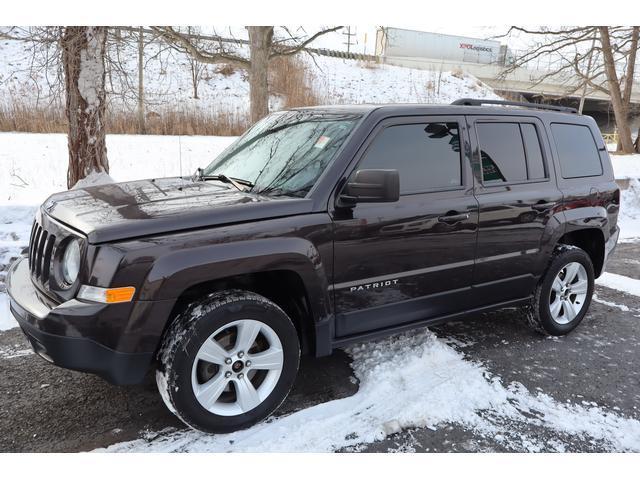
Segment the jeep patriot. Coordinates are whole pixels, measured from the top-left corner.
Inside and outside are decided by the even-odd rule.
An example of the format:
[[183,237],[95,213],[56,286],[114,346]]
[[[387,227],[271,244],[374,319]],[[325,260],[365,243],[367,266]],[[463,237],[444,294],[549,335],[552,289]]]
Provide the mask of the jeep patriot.
[[51,195],[37,212],[27,252],[11,266],[7,281],[11,310],[38,356],[61,367],[94,373],[115,384],[140,383],[149,369],[155,369],[158,388],[168,408],[187,425],[208,432],[227,432],[246,428],[270,415],[286,397],[296,377],[301,353],[322,357],[345,345],[504,307],[518,307],[518,313],[533,329],[548,335],[566,335],[579,325],[589,308],[595,280],[602,272],[618,238],[619,194],[606,146],[594,120],[568,108],[510,102],[463,99],[448,105],[369,105],[304,108],[275,113],[260,121],[193,177],[159,178],[94,186]]

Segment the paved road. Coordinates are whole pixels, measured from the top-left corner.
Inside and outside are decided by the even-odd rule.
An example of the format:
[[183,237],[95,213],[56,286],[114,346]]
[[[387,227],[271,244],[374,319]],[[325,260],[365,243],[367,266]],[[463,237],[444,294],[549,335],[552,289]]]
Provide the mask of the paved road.
[[[629,306],[629,312],[595,301],[580,328],[571,335],[561,338],[540,337],[521,324],[512,309],[485,315],[470,321],[453,323],[433,328],[437,335],[454,341],[458,350],[468,358],[483,364],[506,383],[520,382],[531,391],[543,391],[558,401],[591,402],[629,418],[640,419],[640,378],[637,368],[640,362],[640,298],[597,286],[597,295],[601,300]],[[15,329],[0,333],[0,452],[49,451],[80,451],[138,438],[146,432],[156,432],[169,427],[183,429],[182,425],[166,410],[159,397],[153,378],[149,375],[144,384],[132,387],[118,387],[110,385],[96,377],[60,369],[47,364],[34,355],[25,352],[28,347],[20,332]],[[323,359],[305,359],[296,386],[279,412],[284,414],[329,400],[349,396],[357,391],[349,358],[343,351]],[[356,451],[506,451],[504,443],[454,424],[440,426],[436,431],[424,428],[406,430],[373,444],[357,446]],[[571,451],[600,451],[607,448],[602,442],[583,436],[579,438],[562,438],[563,434],[531,423],[516,423],[504,426],[505,435],[526,435],[553,451],[559,438]],[[620,244],[609,266],[609,271],[640,280],[640,244]]]

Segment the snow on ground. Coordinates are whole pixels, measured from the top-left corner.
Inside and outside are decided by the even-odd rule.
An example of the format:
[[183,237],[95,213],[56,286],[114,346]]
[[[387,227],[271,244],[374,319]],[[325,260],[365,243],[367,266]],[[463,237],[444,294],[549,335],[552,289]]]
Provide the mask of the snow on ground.
[[640,296],[640,280],[617,274],[608,272],[604,272],[596,281],[596,284],[613,289],[637,296]]
[[617,303],[602,299],[595,293],[594,292],[592,299],[596,302],[600,303],[607,306],[616,308],[624,312],[628,312],[631,310],[628,306],[621,304],[617,304]]
[[313,83],[316,91],[324,103],[338,104],[355,103],[448,103],[460,98],[467,97],[493,99],[501,99],[487,86],[474,77],[465,74],[439,70],[437,66],[430,70],[421,70],[382,64],[368,63],[352,60],[345,60],[328,57],[316,57]]
[[638,159],[639,167],[637,167],[637,176],[630,180],[629,187],[621,192],[621,208],[618,221],[620,229],[620,241],[624,242],[640,240],[640,155],[637,155]]
[[11,313],[9,307],[9,302],[7,294],[4,292],[0,292],[0,331],[8,330],[17,327],[18,325]]
[[616,179],[636,179],[640,178],[640,154],[622,155],[612,154],[610,157],[612,161]]
[[4,347],[0,347],[0,359],[10,359],[34,354],[33,350],[29,348],[26,349],[22,348],[20,344],[15,344],[15,345]]
[[205,452],[249,451],[258,452],[327,452],[372,442],[409,427],[424,427],[435,429],[444,423],[458,423],[482,436],[489,436],[507,447],[530,451],[553,448],[562,452],[566,445],[556,437],[553,447],[517,432],[513,422],[538,426],[575,437],[597,439],[614,451],[640,450],[640,422],[606,411],[592,402],[587,404],[561,403],[541,392],[531,393],[520,383],[505,384],[481,365],[469,360],[426,328],[402,335],[349,348],[355,374],[360,381],[358,392],[353,396],[317,405],[284,417],[275,418],[243,431],[222,435],[208,435],[189,430],[160,432],[138,440],[116,444],[101,451],[114,452],[170,452],[174,451]]
[[[0,204],[23,205],[37,205],[43,202],[49,195],[58,191],[66,190],[66,173],[68,158],[67,136],[62,134],[0,133]],[[198,166],[205,167],[225,148],[233,141],[235,137],[185,136],[107,135],[106,139],[110,168],[110,175],[118,181],[123,181],[146,178],[193,174]]]

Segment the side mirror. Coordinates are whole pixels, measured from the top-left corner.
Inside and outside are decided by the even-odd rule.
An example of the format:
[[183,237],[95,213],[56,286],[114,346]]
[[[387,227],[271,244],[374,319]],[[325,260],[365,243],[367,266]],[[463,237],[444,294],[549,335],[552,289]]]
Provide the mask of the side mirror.
[[340,194],[339,201],[340,206],[352,206],[358,203],[371,203],[394,202],[399,201],[399,174],[397,170],[367,169],[363,169],[355,172],[348,181]]

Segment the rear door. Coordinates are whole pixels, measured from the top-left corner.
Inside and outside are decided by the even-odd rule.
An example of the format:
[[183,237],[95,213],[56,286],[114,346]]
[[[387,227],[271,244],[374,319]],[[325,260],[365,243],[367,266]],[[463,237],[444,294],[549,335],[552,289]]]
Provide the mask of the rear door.
[[542,123],[535,117],[479,117],[467,117],[472,127],[470,131],[474,149],[475,195],[479,204],[479,224],[476,263],[473,276],[474,303],[478,306],[493,304],[527,296],[531,293],[546,262],[540,246],[550,232],[549,222],[555,222],[554,215],[561,207],[562,195],[556,184],[546,132]]
[[399,170],[401,198],[395,203],[363,203],[348,209],[337,209],[332,212],[335,231],[334,253],[335,257],[334,290],[336,317],[336,337],[342,337],[430,318],[464,310],[471,283],[477,231],[478,209],[473,193],[467,133],[462,116],[426,116],[388,119],[378,126],[362,149],[352,170],[386,168]]

